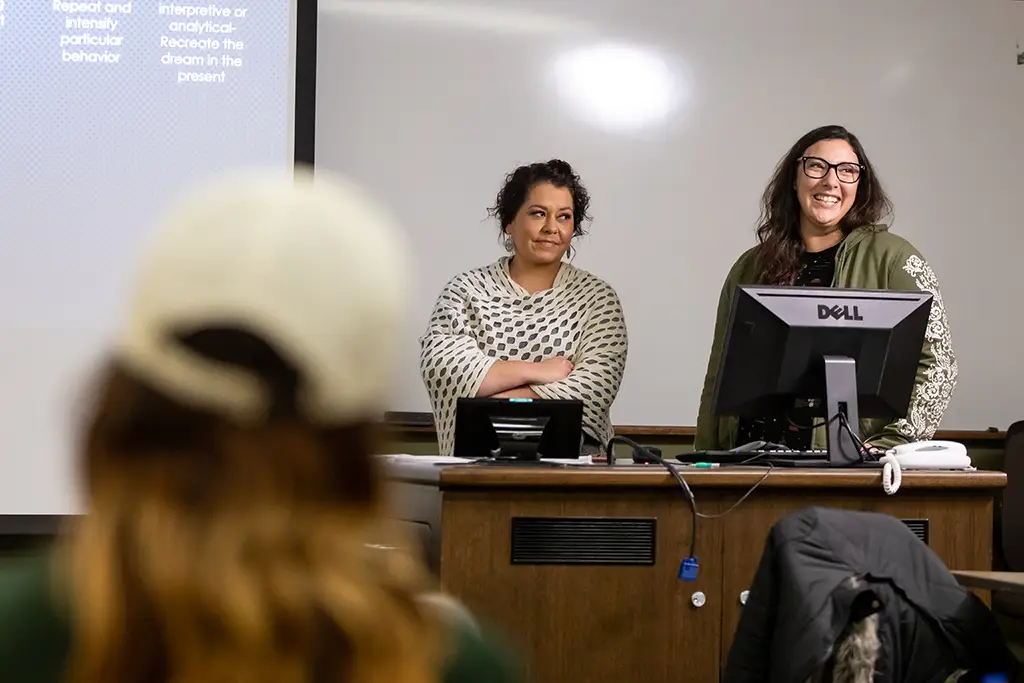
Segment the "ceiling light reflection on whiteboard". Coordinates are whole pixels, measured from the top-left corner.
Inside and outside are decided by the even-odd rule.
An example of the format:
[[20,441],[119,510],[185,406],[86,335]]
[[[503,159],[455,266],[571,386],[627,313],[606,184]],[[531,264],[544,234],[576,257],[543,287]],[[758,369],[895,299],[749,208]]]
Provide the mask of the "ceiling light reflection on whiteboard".
[[885,86],[894,89],[900,89],[906,86],[910,81],[914,71],[913,66],[907,62],[901,62],[893,65],[882,74],[882,81]]
[[590,124],[612,132],[628,132],[660,123],[679,105],[683,97],[682,85],[663,59],[651,51],[621,45],[600,45],[580,49],[562,54],[555,59],[551,73],[556,90],[570,108],[572,115]]

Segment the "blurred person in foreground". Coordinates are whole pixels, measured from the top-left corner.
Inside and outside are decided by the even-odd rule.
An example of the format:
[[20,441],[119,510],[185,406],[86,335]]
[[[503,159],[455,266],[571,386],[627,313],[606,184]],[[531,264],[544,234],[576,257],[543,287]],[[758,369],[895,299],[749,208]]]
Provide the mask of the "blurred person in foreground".
[[0,563],[0,677],[5,681],[87,683],[351,683],[504,682],[518,679],[499,648],[484,638],[472,618],[453,601],[430,593],[430,581],[417,559],[384,540],[384,482],[375,455],[374,419],[381,415],[393,362],[393,347],[405,310],[407,257],[387,214],[342,179],[249,171],[232,174],[193,193],[169,214],[141,265],[126,321],[109,355],[81,436],[78,454],[89,508],[52,551]]

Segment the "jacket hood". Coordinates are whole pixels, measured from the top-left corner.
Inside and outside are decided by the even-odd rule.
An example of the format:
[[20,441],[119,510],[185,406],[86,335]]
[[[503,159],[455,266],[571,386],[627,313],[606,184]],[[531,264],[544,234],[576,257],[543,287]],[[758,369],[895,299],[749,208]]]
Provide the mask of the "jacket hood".
[[873,224],[855,228],[843,240],[844,248],[848,248],[856,245],[868,237],[880,233],[887,233],[889,230],[889,226],[882,224]]

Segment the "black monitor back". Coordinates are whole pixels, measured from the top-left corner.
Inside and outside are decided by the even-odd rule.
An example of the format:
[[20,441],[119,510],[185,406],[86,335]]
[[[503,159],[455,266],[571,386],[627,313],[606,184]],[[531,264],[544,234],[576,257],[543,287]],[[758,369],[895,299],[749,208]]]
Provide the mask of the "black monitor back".
[[472,459],[495,457],[522,460],[579,458],[581,450],[583,402],[579,400],[534,399],[458,398],[456,410],[454,456]]
[[914,292],[797,287],[768,287],[740,286],[735,293],[715,389],[714,403],[717,414],[745,417],[758,417],[780,414],[800,399],[825,399],[824,356],[843,356],[855,359],[860,417],[895,419],[906,416],[915,383],[933,296],[923,290]]

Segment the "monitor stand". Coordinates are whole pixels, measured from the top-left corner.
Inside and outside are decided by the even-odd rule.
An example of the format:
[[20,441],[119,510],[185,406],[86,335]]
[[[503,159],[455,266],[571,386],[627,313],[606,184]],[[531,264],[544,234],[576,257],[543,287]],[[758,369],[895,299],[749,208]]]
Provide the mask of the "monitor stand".
[[562,466],[544,459],[540,450],[544,433],[551,416],[527,417],[512,417],[493,414],[490,418],[497,444],[487,457],[475,460],[474,464],[482,465],[517,466],[523,465],[542,466]]
[[[856,364],[855,359],[849,357],[825,355],[824,360],[826,395],[826,452],[824,458],[786,457],[783,450],[777,456],[773,455],[749,461],[749,465],[762,465],[766,463],[776,466],[807,468],[880,468],[879,461],[866,460],[862,457],[857,441],[860,437]],[[841,420],[840,416],[845,416],[845,420]]]
[[[843,356],[835,356],[825,355],[824,360],[825,367],[827,448],[829,467],[849,467],[859,465],[862,460],[859,447],[850,432],[859,439],[859,425],[858,394],[855,359]],[[848,431],[839,417],[845,414],[845,422],[850,427]]]
[[[772,456],[749,462],[753,466],[767,462],[776,466],[826,468],[849,468],[876,467],[879,463],[862,460],[859,448],[851,433],[859,438],[859,420],[856,363],[853,358],[841,356],[824,356],[826,393],[826,454],[824,458],[818,459],[776,457]],[[839,415],[844,415],[850,430],[846,429]]]

